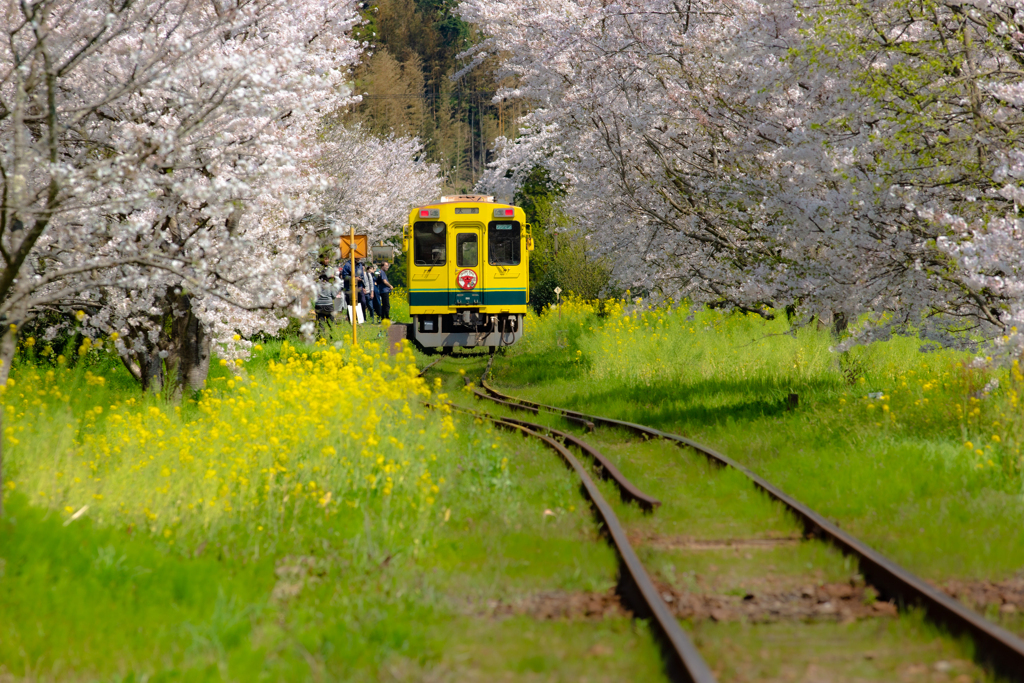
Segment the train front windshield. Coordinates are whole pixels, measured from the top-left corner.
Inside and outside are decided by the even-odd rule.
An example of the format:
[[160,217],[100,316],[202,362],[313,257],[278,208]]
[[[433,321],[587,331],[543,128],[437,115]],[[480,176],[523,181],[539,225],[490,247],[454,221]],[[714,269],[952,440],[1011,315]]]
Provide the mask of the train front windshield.
[[476,233],[464,233],[457,235],[456,241],[457,255],[457,265],[460,267],[476,267],[478,264],[478,242]]
[[414,264],[418,266],[427,266],[444,265],[446,261],[446,225],[442,222],[416,222],[414,226],[413,237]]
[[506,222],[496,221],[488,224],[488,261],[490,265],[512,266],[520,264],[520,222]]

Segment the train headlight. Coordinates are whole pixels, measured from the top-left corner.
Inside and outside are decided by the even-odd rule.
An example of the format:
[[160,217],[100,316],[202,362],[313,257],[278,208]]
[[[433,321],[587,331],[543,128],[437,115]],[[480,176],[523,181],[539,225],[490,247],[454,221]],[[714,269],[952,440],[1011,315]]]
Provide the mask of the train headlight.
[[439,218],[439,209],[419,209],[419,218]]
[[514,208],[496,208],[493,213],[494,217],[501,218],[510,217],[514,216]]

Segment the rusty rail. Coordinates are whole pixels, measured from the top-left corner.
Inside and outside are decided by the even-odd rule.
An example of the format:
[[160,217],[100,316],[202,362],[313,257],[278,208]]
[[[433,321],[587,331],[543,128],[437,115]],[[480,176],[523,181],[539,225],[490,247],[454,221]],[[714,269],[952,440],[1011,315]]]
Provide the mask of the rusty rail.
[[424,377],[426,372],[443,360],[446,356],[441,356],[430,363],[423,368],[418,375],[420,377]]
[[[479,398],[483,398],[499,404],[503,405],[511,410],[530,412],[534,414],[538,414],[539,408],[509,401],[486,395],[478,389],[474,389],[474,393]],[[595,427],[594,423],[574,415],[563,415],[562,417],[582,427],[588,431],[593,431]]]
[[929,618],[945,627],[954,634],[970,634],[976,646],[976,659],[1010,680],[1024,682],[1024,640],[981,616],[958,601],[948,596],[850,534],[842,530],[834,523],[739,463],[711,448],[685,437],[631,422],[591,415],[509,396],[497,391],[482,381],[486,393],[479,396],[507,404],[517,404],[537,410],[544,410],[610,427],[625,429],[648,438],[660,438],[694,449],[715,464],[736,469],[748,477],[756,487],[783,504],[801,520],[807,533],[829,541],[845,554],[855,556],[865,579],[882,592],[883,597],[895,599],[900,606],[918,605],[924,608]]
[[[503,422],[525,427],[537,432],[545,432],[556,437],[566,444],[574,446],[589,457],[597,464],[599,472],[603,479],[614,481],[619,489],[622,499],[626,502],[635,502],[646,512],[652,512],[654,508],[662,505],[661,501],[643,492],[625,477],[617,467],[596,448],[574,435],[548,426],[531,423],[508,417],[502,417]],[[495,416],[462,409],[472,414],[494,420]],[[495,399],[488,399],[506,405],[516,405]],[[478,397],[483,398],[489,397],[477,393]],[[594,423],[587,423],[592,427]]]
[[[503,428],[518,431],[524,435],[536,438],[558,453],[579,478],[584,490],[607,533],[619,557],[620,565],[618,593],[638,616],[651,619],[662,642],[663,652],[667,655],[669,676],[674,680],[696,683],[717,683],[714,675],[692,642],[679,625],[653,583],[629,542],[626,531],[584,466],[564,444],[541,432],[546,431],[560,435],[565,433],[547,427],[509,418],[499,417],[447,404],[454,410],[486,419]],[[607,461],[596,450],[575,437],[571,437],[574,445],[588,452],[604,465]],[[616,480],[622,490],[623,481],[640,495],[656,504],[660,503],[642,494],[619,474],[622,480]]]

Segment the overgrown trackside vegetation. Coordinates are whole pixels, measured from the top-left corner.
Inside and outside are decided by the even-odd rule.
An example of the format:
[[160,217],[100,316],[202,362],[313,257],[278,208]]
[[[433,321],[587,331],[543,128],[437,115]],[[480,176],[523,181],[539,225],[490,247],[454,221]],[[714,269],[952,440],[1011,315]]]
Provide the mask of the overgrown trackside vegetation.
[[[359,350],[345,355],[332,345],[304,355],[284,341],[277,360],[270,361],[262,378],[220,376],[196,403],[173,406],[129,398],[104,405],[93,400],[78,424],[60,423],[70,416],[67,370],[27,371],[6,397],[5,410],[17,435],[12,442],[13,477],[34,503],[71,513],[87,504],[98,522],[139,527],[173,540],[175,532],[200,530],[215,535],[225,528],[236,528],[253,538],[253,553],[258,554],[261,531],[273,538],[297,522],[305,523],[309,508],[319,508],[326,515],[367,504],[366,495],[378,494],[389,500],[388,510],[404,518],[406,505],[423,513],[429,510],[440,488],[429,470],[438,455],[426,452],[426,444],[442,442],[456,430],[450,416],[438,423],[411,411],[408,401],[428,394],[411,363],[391,364]],[[23,439],[33,446],[48,438],[52,459],[30,463],[19,458]],[[338,407],[350,411],[362,404],[358,420],[336,420]],[[106,384],[103,377],[85,369],[86,387]],[[358,452],[339,455],[338,448],[351,443],[361,444]]]
[[5,493],[9,512],[0,523],[0,679],[118,680],[421,679],[427,670],[461,680],[488,680],[507,675],[550,675],[618,681],[636,671],[649,681],[661,677],[657,651],[644,626],[620,617],[577,623],[533,620],[509,610],[492,617],[496,606],[539,591],[606,591],[614,585],[616,565],[563,466],[547,452],[419,403],[446,398],[419,378],[410,352],[390,359],[372,339],[355,351],[326,339],[314,346],[293,340],[264,342],[244,367],[215,366],[208,388],[195,399],[173,404],[156,395],[141,396],[122,366],[92,342],[70,368],[65,358],[21,363],[3,393],[10,479]]
[[[19,679],[104,680],[233,680],[335,677],[358,680],[440,678],[660,679],[659,656],[645,625],[614,613],[602,619],[540,620],[515,606],[550,595],[606,595],[616,583],[616,565],[568,472],[554,456],[527,441],[493,432],[487,424],[423,407],[462,389],[458,365],[471,377],[484,363],[449,360],[438,368],[445,380],[421,380],[411,351],[389,359],[369,325],[353,351],[341,327],[313,345],[294,338],[256,343],[249,363],[215,363],[205,391],[176,402],[140,391],[103,340],[91,340],[62,354],[27,339],[3,395],[9,513],[0,525],[0,674]],[[530,318],[525,339],[495,360],[495,381],[513,392],[684,432],[723,449],[928,579],[1009,577],[1024,561],[1019,519],[1022,484],[1019,368],[996,369],[964,352],[919,353],[917,340],[899,338],[836,355],[829,331],[736,314],[651,307],[621,299],[588,304],[571,298],[561,307]],[[671,504],[649,519],[615,501],[622,518],[641,533],[676,535],[675,525],[698,537],[792,533],[792,521],[727,477],[702,480],[706,465],[664,462],[664,450],[612,440],[601,446],[633,480]],[[690,625],[722,675],[782,675],[778,657],[741,664],[730,651],[736,643],[779,642],[796,649],[823,638],[856,659],[879,638],[900,642],[916,661],[937,661],[960,650],[914,618],[891,625],[817,625],[808,632],[786,623],[755,630],[700,621]],[[764,558],[743,560],[723,572],[719,561],[696,553],[642,549],[651,571],[679,591],[698,573],[713,578],[720,591],[746,590]],[[798,580],[805,569],[834,582],[853,570],[833,552],[809,547],[770,554],[779,581]],[[742,502],[736,527],[707,524],[734,502]],[[903,671],[893,651],[861,673]],[[784,408],[790,392],[801,397],[795,412]],[[811,646],[806,662],[822,659]]]
[[[794,327],[782,317],[769,322],[757,316],[651,306],[620,300],[600,303],[571,302],[529,321],[523,342],[496,364],[495,382],[513,392],[549,403],[622,418],[686,434],[723,450],[921,575],[939,580],[954,576],[997,579],[1012,577],[1024,564],[1024,534],[1019,523],[1024,489],[1024,422],[1019,405],[1024,380],[1018,363],[999,370],[984,359],[951,350],[920,353],[921,340],[899,337],[839,354],[830,350],[836,340],[815,325]],[[786,411],[788,394],[799,395],[799,409]]]
[[[913,610],[896,617],[896,606],[879,600],[875,588],[865,585],[856,562],[824,541],[802,538],[802,525],[783,506],[760,493],[742,473],[712,465],[704,456],[665,441],[639,439],[629,431],[603,428],[590,432],[545,412],[526,418],[575,432],[616,464],[631,482],[663,503],[653,514],[644,514],[636,505],[623,503],[611,482],[599,483],[641,558],[672,610],[692,635],[719,681],[794,680],[819,678],[838,681],[874,681],[911,680],[922,671],[945,669],[953,679],[988,680],[983,671],[970,662],[973,643],[953,640]],[[454,400],[521,419],[523,414],[474,398],[474,394],[458,390],[464,377],[473,377],[483,370],[482,356],[446,359],[430,371],[445,377]],[[1004,614],[994,615],[1008,628],[1021,630],[1021,620]]]

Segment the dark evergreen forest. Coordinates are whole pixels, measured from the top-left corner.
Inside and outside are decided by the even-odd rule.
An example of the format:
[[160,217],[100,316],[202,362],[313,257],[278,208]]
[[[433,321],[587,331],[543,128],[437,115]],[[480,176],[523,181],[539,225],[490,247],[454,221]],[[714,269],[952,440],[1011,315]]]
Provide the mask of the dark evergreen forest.
[[380,0],[365,4],[362,11],[366,23],[357,29],[357,36],[370,45],[356,74],[356,89],[364,99],[347,113],[347,118],[380,135],[395,134],[416,135],[424,142],[428,158],[441,166],[450,192],[470,192],[486,166],[496,136],[515,136],[514,122],[524,107],[522,102],[492,103],[496,85],[493,67],[486,62],[455,82],[451,77],[465,65],[457,56],[480,38],[475,31],[452,12],[458,0]]

